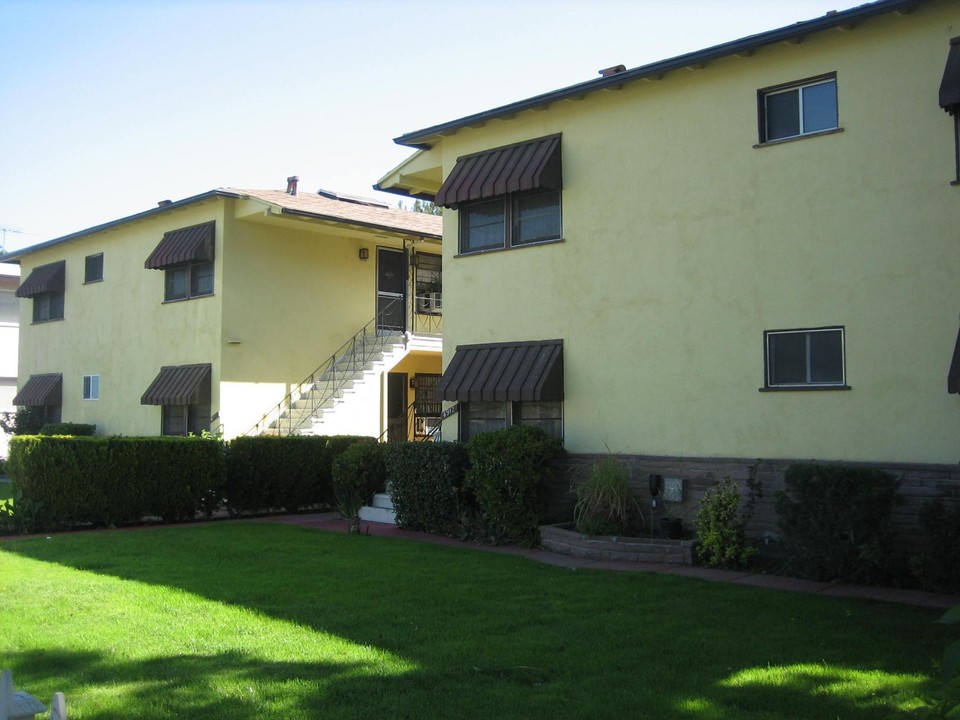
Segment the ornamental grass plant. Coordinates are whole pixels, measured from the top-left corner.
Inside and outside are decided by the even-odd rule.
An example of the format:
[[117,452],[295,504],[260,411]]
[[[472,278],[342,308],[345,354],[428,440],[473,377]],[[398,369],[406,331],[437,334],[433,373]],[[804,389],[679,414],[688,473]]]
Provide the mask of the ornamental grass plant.
[[574,520],[577,531],[590,535],[639,535],[644,523],[642,509],[629,482],[629,472],[623,461],[613,454],[601,458],[591,466],[587,480],[576,486],[577,501],[574,510]]

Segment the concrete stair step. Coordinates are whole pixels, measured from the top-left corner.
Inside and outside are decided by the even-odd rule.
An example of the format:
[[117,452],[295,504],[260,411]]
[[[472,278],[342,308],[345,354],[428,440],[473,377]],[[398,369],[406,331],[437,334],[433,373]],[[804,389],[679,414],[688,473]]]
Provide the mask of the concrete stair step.
[[396,515],[394,510],[380,507],[366,506],[360,509],[359,514],[360,519],[369,522],[381,523],[395,525],[395,521]]
[[388,493],[376,493],[373,498],[372,507],[393,510],[394,508],[391,497]]

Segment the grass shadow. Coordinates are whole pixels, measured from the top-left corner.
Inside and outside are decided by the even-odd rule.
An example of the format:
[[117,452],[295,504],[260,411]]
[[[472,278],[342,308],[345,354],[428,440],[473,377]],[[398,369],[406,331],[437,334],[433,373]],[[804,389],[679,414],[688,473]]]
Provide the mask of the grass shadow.
[[[205,707],[202,717],[247,718],[245,705],[231,706],[248,686],[273,696],[281,687],[295,708],[274,699],[260,717],[359,717],[359,711],[402,717],[618,717],[628,708],[634,717],[885,718],[903,709],[936,652],[935,613],[908,607],[804,596],[655,575],[572,571],[537,565],[523,559],[390,539],[326,534],[299,528],[248,523],[221,523],[214,526],[64,536],[0,544],[2,551],[136,584],[116,592],[134,592],[141,584],[173,593],[156,601],[162,607],[198,598],[325,635],[323,639],[303,636],[300,645],[339,637],[350,643],[323,655],[322,663],[266,660],[258,650],[210,650],[226,641],[199,637],[191,653],[155,650],[155,658],[88,657],[65,649],[63,672],[24,652],[17,660],[28,677],[78,677],[77,690],[108,681],[112,672],[132,683],[149,672],[160,681],[136,688],[136,707],[154,707],[154,692],[173,692],[183,701]],[[137,632],[135,620],[120,617],[118,637]],[[821,676],[796,671],[787,683],[782,668],[824,668]],[[171,632],[203,633],[186,619]],[[164,708],[139,717],[180,717]],[[92,676],[76,665],[87,661],[98,670]],[[249,618],[228,618],[246,629]],[[361,660],[337,660],[338,653]]]

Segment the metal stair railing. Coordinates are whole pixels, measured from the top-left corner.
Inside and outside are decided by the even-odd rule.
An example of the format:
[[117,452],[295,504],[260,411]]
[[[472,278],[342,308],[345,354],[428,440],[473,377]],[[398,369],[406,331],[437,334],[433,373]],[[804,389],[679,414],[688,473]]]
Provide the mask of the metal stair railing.
[[258,435],[270,429],[276,429],[278,435],[291,435],[312,420],[320,409],[331,405],[345,387],[357,377],[371,361],[387,347],[401,341],[404,337],[400,331],[392,333],[379,327],[384,317],[395,317],[396,304],[403,302],[403,298],[395,298],[386,303],[372,320],[366,324],[303,380],[292,388],[282,400],[265,413],[261,418],[245,435]]
[[417,415],[415,409],[417,401],[413,400],[406,409],[402,421],[398,418],[393,419],[399,421],[392,425],[389,422],[387,427],[378,438],[378,442],[391,442],[390,434],[398,427],[402,424],[405,428],[406,435],[403,439],[404,442],[411,438],[415,442],[435,441],[439,440],[440,430],[440,424],[435,425],[429,432],[424,435],[417,435],[415,432],[415,427]]

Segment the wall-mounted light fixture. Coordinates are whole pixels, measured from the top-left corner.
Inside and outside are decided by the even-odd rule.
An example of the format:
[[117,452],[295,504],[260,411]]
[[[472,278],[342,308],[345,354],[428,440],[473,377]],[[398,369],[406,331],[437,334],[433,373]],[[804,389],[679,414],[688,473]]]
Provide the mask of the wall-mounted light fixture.
[[359,259],[362,261],[367,261],[369,258],[369,248],[359,248]]

